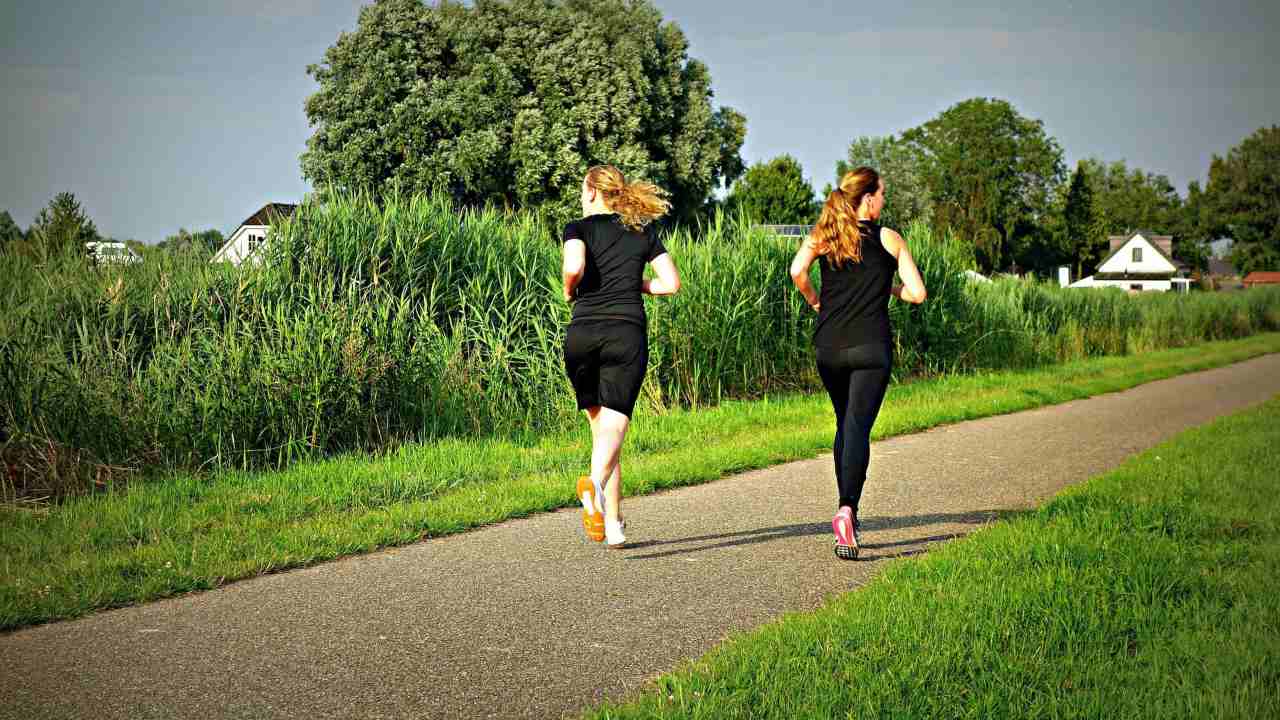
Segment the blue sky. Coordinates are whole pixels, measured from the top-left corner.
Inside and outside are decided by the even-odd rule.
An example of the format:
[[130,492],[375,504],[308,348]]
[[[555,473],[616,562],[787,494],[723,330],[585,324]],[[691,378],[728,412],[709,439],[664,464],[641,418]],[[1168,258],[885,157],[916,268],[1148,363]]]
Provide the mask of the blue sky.
[[[1280,123],[1280,2],[1068,2],[1044,9],[1030,3],[905,2],[893,7],[853,3],[658,0],[656,4],[691,40],[691,54],[711,67],[717,102],[745,112],[750,127],[743,155],[750,163],[788,152],[799,159],[816,189],[824,184],[854,137],[901,132],[972,96],[1001,97],[1044,124],[1063,146],[1069,163],[1091,155],[1167,175],[1179,190],[1205,177],[1211,155],[1224,153],[1259,127]],[[180,228],[230,230],[266,201],[296,201],[307,191],[297,163],[310,131],[301,106],[316,86],[305,72],[344,31],[355,27],[360,0],[116,0],[110,3],[57,0],[8,0],[0,5],[0,205],[24,228],[57,191],[74,191],[103,234],[155,243]]]

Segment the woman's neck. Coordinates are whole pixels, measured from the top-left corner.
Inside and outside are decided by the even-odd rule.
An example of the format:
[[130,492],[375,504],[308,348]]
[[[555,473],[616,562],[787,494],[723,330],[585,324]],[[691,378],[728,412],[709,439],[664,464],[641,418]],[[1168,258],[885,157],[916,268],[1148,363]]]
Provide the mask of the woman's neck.
[[589,217],[594,215],[607,214],[614,212],[604,203],[603,199],[598,199],[583,206],[584,217]]

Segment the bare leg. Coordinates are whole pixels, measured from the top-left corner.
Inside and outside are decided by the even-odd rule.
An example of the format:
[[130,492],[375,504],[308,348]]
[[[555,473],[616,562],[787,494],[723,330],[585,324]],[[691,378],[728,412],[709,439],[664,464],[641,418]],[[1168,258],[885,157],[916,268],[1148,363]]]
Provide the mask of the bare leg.
[[613,468],[613,472],[607,482],[604,493],[606,519],[621,520],[620,504],[622,495],[621,490],[620,467],[620,456]]
[[627,416],[608,408],[598,406],[587,409],[588,418],[591,425],[593,440],[591,476],[597,487],[603,487],[606,520],[617,521],[619,517],[621,494],[620,467],[620,451],[630,421]]

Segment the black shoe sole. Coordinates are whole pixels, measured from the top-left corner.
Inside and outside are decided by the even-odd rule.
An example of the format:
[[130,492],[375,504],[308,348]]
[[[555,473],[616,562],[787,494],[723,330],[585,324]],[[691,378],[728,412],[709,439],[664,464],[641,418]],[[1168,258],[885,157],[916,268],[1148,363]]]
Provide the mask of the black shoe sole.
[[838,558],[846,560],[855,560],[858,556],[858,547],[855,545],[848,545],[836,544],[834,547],[835,554]]

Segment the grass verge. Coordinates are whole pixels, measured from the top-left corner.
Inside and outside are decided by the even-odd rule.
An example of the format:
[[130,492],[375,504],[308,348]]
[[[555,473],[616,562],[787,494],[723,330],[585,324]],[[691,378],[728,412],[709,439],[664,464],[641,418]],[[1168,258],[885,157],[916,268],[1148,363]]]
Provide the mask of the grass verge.
[[[135,485],[122,492],[83,498],[40,510],[0,508],[0,630],[83,615],[92,611],[216,587],[229,581],[446,534],[573,504],[572,479],[582,472],[590,456],[586,430],[522,445],[499,441],[454,441],[407,447],[381,458],[355,456],[301,464],[283,472],[182,475]],[[825,396],[810,395],[726,403],[716,408],[639,418],[627,446],[624,485],[628,496],[712,480],[726,474],[814,456],[830,446],[831,412]],[[1225,365],[1280,350],[1280,333],[1135,356],[1092,360],[1035,370],[944,378],[892,387],[876,427],[875,438],[917,431],[940,424],[1022,410],[1118,390],[1178,374]]]
[[1280,503],[1275,472],[1280,435],[1280,396],[1261,406],[1194,429],[1129,460],[1117,470],[1065,491],[1043,508],[994,525],[924,556],[895,563],[864,589],[842,596],[815,612],[793,615],[735,639],[668,676],[630,704],[603,707],[587,715],[595,719],[652,718],[948,717],[1019,718],[1095,717],[1124,718],[1280,717]]

